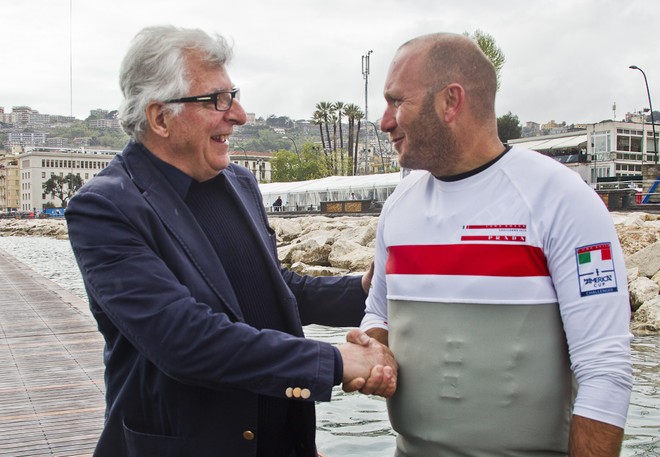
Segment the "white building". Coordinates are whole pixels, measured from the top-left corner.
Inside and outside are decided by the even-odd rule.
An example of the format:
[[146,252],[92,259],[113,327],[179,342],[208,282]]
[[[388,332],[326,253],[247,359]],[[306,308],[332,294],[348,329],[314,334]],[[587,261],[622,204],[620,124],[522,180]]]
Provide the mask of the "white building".
[[233,163],[244,167],[250,170],[259,183],[264,183],[271,182],[272,178],[272,172],[271,165],[272,153],[268,152],[249,152],[240,147],[240,151],[235,149],[231,151],[231,159]]
[[20,176],[20,210],[27,211],[40,210],[48,203],[52,203],[56,207],[62,207],[61,200],[45,194],[42,185],[54,175],[65,177],[70,174],[79,175],[83,183],[87,182],[102,170],[120,151],[47,148],[28,148],[18,156]]
[[[642,181],[642,165],[656,162],[656,156],[653,144],[653,126],[649,123],[606,121],[600,123],[587,125],[585,130],[556,135],[550,135],[510,140],[509,144],[518,145],[548,155],[563,163],[578,173],[587,182],[596,188],[605,185],[611,186],[618,182],[625,186]],[[656,140],[660,131],[660,126],[656,124]]]
[[[122,151],[110,150],[70,149],[39,147],[37,148],[26,148],[18,156],[20,179],[20,210],[26,211],[41,210],[48,202],[57,207],[63,206],[61,200],[45,194],[42,185],[54,175],[65,177],[71,174],[79,176],[84,184],[105,168],[114,157]],[[242,152],[232,151],[232,161],[249,169],[255,176],[259,182],[271,182],[270,153],[260,152]]]

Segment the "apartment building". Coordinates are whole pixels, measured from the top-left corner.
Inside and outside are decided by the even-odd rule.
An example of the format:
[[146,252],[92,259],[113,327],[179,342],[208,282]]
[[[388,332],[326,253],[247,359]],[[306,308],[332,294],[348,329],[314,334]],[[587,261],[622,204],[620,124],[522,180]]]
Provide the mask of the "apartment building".
[[0,156],[0,210],[4,212],[14,210],[18,210],[20,206],[20,178],[18,161],[18,157],[12,154]]
[[54,175],[65,177],[71,174],[79,176],[84,184],[91,179],[110,163],[109,162],[121,151],[73,149],[44,148],[26,148],[24,152],[20,153],[17,158],[19,169],[20,191],[19,189],[20,199],[19,209],[25,211],[41,210],[47,204],[51,204],[55,207],[62,207],[62,202],[58,199],[44,193],[43,184]]
[[[550,135],[510,140],[510,144],[519,145],[553,157],[578,173],[583,179],[594,187],[613,182],[640,182],[642,178],[642,169],[645,164],[650,164],[656,162],[656,154],[653,141],[653,125],[642,122],[643,118],[630,118],[640,122],[606,121],[594,124],[588,124],[584,130],[556,135]],[[660,126],[656,125],[656,140],[659,144]]]
[[47,136],[47,133],[43,132],[33,132],[15,131],[9,133],[7,142],[9,146],[23,146],[27,147],[34,146],[45,145]]

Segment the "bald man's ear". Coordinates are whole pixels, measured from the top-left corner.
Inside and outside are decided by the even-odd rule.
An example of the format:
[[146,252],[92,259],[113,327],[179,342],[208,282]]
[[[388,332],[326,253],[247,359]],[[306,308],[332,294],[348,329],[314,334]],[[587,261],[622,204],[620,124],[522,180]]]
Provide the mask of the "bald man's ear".
[[148,124],[152,132],[158,136],[165,138],[169,136],[168,119],[165,115],[165,111],[163,109],[163,105],[157,102],[150,102],[146,109],[146,115]]
[[448,85],[441,91],[436,94],[436,109],[439,110],[438,115],[443,119],[445,123],[449,123],[453,122],[462,110],[465,102],[465,89],[459,84],[453,83]]

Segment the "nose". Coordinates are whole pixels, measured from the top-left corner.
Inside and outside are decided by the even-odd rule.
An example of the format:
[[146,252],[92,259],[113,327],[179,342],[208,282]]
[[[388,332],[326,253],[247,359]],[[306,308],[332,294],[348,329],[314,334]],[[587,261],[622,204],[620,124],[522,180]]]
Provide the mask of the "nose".
[[245,111],[240,102],[235,98],[232,103],[231,108],[227,112],[227,119],[232,123],[236,125],[241,125],[245,124],[247,120],[247,116]]
[[395,111],[394,107],[388,106],[385,110],[381,119],[380,125],[381,131],[386,132],[392,132],[396,127],[396,122]]

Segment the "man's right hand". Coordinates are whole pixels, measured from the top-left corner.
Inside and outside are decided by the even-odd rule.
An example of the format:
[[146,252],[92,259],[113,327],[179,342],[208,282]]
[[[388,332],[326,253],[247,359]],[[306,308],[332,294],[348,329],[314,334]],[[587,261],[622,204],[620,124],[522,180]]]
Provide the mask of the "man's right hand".
[[343,381],[343,391],[350,392],[358,390],[362,393],[382,396],[387,398],[392,396],[396,391],[398,366],[390,349],[357,329],[350,331],[347,335],[347,343],[338,346],[344,364]]

